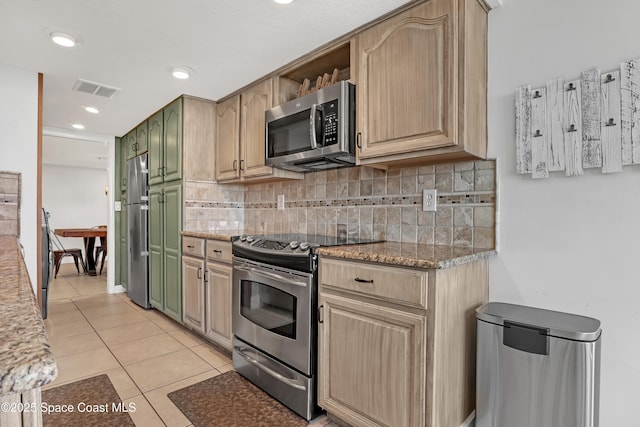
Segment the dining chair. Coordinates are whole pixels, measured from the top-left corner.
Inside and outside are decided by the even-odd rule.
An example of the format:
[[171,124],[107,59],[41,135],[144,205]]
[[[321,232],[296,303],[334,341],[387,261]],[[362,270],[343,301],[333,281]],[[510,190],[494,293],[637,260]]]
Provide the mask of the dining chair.
[[101,236],[100,239],[100,246],[96,247],[95,250],[95,257],[96,266],[97,266],[100,255],[102,255],[102,258],[99,273],[101,276],[103,269],[104,265],[107,254],[107,237],[105,236]]
[[87,273],[87,269],[82,253],[82,249],[77,248],[66,249],[56,234],[50,231],[52,238],[53,245],[57,247],[57,249],[53,250],[54,263],[55,269],[54,278],[56,278],[59,270],[62,259],[66,256],[72,256],[74,259],[74,261],[78,274],[80,273],[79,268],[79,264],[81,264],[83,268],[83,272]]

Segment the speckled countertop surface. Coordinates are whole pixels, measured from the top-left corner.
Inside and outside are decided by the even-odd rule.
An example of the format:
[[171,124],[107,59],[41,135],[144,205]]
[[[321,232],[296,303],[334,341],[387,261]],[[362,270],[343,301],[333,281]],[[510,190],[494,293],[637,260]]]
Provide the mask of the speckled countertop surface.
[[55,379],[58,373],[56,364],[49,344],[44,325],[24,262],[15,236],[0,236],[0,307],[0,396],[16,393],[22,393],[49,383]]
[[247,233],[243,230],[218,230],[214,231],[183,231],[180,233],[184,236],[194,237],[208,239],[226,241],[230,241],[233,236],[239,236]]
[[320,248],[317,252],[321,255],[347,259],[381,263],[407,267],[424,268],[447,268],[481,259],[496,254],[495,249],[480,249],[422,244],[390,242]]

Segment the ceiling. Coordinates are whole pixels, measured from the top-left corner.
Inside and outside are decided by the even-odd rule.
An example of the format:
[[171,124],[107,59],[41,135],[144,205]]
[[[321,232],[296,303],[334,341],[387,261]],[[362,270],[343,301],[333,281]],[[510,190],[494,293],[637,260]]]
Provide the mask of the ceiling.
[[43,138],[42,161],[43,165],[51,165],[69,167],[78,167],[96,169],[108,169],[108,147],[106,143],[80,139],[74,139],[63,137],[44,135]]
[[[43,127],[67,130],[82,139],[83,132],[114,136],[121,136],[154,112],[181,94],[217,100],[306,53],[409,1],[402,0],[296,0],[288,5],[277,4],[272,0],[63,0],[0,0],[0,63],[44,74]],[[121,89],[110,99],[71,90],[78,78],[115,87]],[[63,31],[78,36],[81,42],[76,48],[60,48],[49,40],[51,31]],[[186,81],[174,79],[168,71],[172,66],[187,66],[194,70],[193,76]],[[99,107],[101,113],[93,116],[81,108],[88,105]],[[73,122],[85,125],[84,132],[70,129]]]

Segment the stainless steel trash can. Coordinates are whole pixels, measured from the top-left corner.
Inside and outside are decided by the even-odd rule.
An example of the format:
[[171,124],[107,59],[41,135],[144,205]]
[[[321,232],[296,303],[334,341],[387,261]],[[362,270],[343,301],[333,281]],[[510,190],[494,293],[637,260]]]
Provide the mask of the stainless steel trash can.
[[601,330],[599,321],[588,317],[518,305],[491,302],[476,310],[477,332],[476,427],[597,427],[599,423],[599,395]]

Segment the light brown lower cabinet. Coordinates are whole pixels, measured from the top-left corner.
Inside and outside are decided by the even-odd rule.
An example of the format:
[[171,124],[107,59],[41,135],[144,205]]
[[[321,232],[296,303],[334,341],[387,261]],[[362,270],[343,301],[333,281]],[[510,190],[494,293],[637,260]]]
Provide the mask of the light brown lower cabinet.
[[184,255],[182,259],[183,281],[183,321],[186,326],[224,348],[231,351],[232,343],[231,320],[231,291],[232,281],[231,254],[231,243],[186,236],[183,239],[183,251]]
[[333,416],[353,426],[406,426],[459,427],[475,407],[475,308],[488,300],[488,271],[486,259],[445,269],[423,270],[322,257],[319,266],[319,312],[318,404]]
[[[37,387],[29,391],[11,394],[0,397],[0,407],[3,407],[0,411],[0,427],[41,427],[43,423],[41,407],[42,402],[41,397],[41,388]],[[22,407],[29,408],[24,410],[18,410]]]

